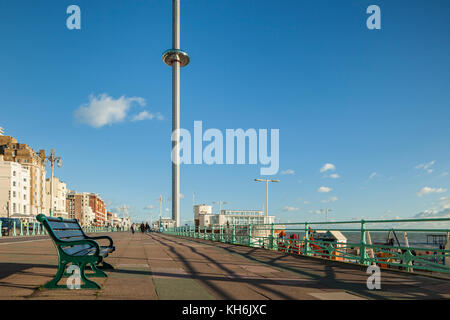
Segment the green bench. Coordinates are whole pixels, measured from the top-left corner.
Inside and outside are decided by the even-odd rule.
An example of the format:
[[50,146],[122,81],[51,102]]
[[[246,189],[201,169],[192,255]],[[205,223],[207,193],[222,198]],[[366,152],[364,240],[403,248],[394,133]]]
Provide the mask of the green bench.
[[[101,236],[91,237],[86,235],[76,219],[68,219],[48,217],[40,213],[36,218],[45,228],[55,245],[58,255],[58,268],[56,276],[50,281],[44,285],[44,288],[54,289],[57,288],[68,288],[68,285],[57,285],[62,277],[67,277],[72,276],[72,273],[67,273],[66,268],[69,264],[78,266],[80,270],[79,274],[82,282],[79,288],[88,289],[100,289],[101,287],[96,283],[88,279],[88,277],[107,277],[106,273],[100,269],[114,269],[112,265],[108,264],[104,260],[107,256],[115,250],[112,239],[108,236]],[[104,239],[110,240],[108,246],[102,246],[95,240]],[[93,273],[85,273],[85,267],[89,265]]]

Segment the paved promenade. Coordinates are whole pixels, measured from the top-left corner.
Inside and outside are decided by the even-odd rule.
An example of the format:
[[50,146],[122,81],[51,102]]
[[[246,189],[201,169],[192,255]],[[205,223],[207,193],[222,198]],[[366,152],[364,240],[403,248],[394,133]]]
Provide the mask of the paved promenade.
[[57,260],[56,251],[51,241],[46,237],[4,239],[0,240],[0,299],[201,299],[255,299],[259,300],[270,299],[435,299],[450,298],[450,281],[396,272],[382,271],[381,280],[381,290],[368,290],[366,286],[367,275],[364,268],[335,262],[289,255],[260,249],[223,244],[194,239],[186,239],[153,233],[149,234],[111,233],[117,250],[105,260],[117,267],[114,271],[108,271],[108,278],[92,278],[102,286],[102,290],[49,290],[40,288],[43,284],[52,279],[56,272]]

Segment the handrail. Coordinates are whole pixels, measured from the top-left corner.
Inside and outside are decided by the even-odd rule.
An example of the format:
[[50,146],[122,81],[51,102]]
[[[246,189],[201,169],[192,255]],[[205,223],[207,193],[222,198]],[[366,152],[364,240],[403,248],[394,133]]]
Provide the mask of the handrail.
[[[415,271],[450,273],[450,229],[441,226],[424,228],[405,227],[404,223],[421,223],[425,225],[434,222],[450,222],[450,218],[415,218],[413,219],[364,220],[313,222],[299,222],[260,224],[238,224],[218,225],[207,227],[182,227],[166,229],[162,232],[167,234],[246,246],[257,247],[293,254],[312,256],[339,261],[345,261],[367,266],[371,264],[376,264],[384,268],[395,268],[404,269],[411,272]],[[414,241],[404,239],[404,245],[397,241],[395,246],[387,240],[386,243],[374,242],[369,238],[370,232],[377,236],[385,232],[397,232],[410,233],[410,237],[417,237]],[[317,235],[316,231],[341,231],[354,240],[348,241],[343,239],[332,241],[328,239],[313,239],[312,235]],[[418,240],[419,235],[425,237],[426,233],[443,234],[444,243],[426,243]],[[286,232],[287,236],[298,235],[298,239],[280,237],[277,233],[282,230]],[[377,227],[370,224],[384,224],[390,225]],[[345,228],[343,224],[351,224],[355,227]],[[341,225],[341,227],[327,227],[331,225]],[[359,227],[354,226],[359,223]]]

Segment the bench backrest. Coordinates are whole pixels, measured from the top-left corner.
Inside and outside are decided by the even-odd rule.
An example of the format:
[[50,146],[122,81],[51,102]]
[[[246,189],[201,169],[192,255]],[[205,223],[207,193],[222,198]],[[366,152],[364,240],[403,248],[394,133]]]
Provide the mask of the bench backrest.
[[48,217],[42,214],[38,214],[37,219],[46,229],[48,233],[54,241],[58,242],[59,240],[66,241],[81,240],[87,238],[81,227],[76,219],[67,219],[51,217]]

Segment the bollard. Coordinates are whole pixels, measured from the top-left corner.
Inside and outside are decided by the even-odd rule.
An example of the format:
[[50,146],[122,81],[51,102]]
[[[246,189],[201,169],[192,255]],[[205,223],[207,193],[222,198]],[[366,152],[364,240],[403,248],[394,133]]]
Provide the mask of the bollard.
[[13,236],[16,236],[17,235],[16,230],[16,222],[14,219],[13,224]]
[[367,259],[368,257],[366,251],[366,238],[365,225],[365,221],[363,220],[361,220],[361,236],[360,255],[360,264],[364,265],[368,265],[369,263]]
[[270,250],[274,250],[274,223],[272,223],[271,226],[271,233],[269,241],[269,248]]
[[215,241],[215,230],[214,226],[212,226],[211,231],[211,240],[214,241]]
[[235,244],[236,242],[236,231],[235,226],[233,223],[232,230],[232,244]]
[[0,237],[2,237],[2,232],[3,234],[2,229],[2,222],[0,219]]
[[36,227],[36,223],[34,222],[33,221],[33,226],[32,233],[33,237],[36,233],[35,234],[36,229],[35,231]]
[[251,242],[252,234],[252,226],[250,223],[248,226],[248,246],[252,247],[252,240]]
[[305,232],[304,249],[304,255],[310,256],[311,254],[309,244],[309,227],[308,223],[305,223]]
[[23,236],[23,223],[24,222],[20,221],[20,236]]
[[224,242],[223,235],[223,227],[221,224],[220,229],[220,242]]
[[26,235],[29,236],[29,222],[27,222],[26,227]]

